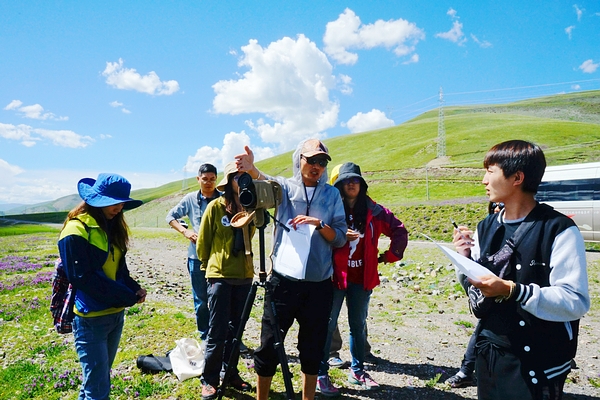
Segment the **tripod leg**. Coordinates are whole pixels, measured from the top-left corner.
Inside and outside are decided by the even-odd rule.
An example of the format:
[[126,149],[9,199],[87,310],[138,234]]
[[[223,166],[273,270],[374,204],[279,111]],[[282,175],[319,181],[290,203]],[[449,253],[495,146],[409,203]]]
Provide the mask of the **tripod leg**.
[[239,347],[247,321],[248,321],[256,295],[259,282],[254,282],[252,285],[247,297],[241,317],[241,321],[237,332],[232,341],[231,352],[228,360],[225,374],[222,383],[217,391],[219,400],[221,400],[224,392],[230,379],[234,362],[239,352]]
[[270,282],[266,282],[265,289],[265,305],[266,303],[265,311],[268,311],[268,316],[273,334],[274,343],[274,347],[278,355],[280,363],[286,391],[287,397],[290,400],[295,400],[295,393],[293,387],[291,374],[289,368],[281,331],[278,324],[276,306],[272,298],[273,290]]

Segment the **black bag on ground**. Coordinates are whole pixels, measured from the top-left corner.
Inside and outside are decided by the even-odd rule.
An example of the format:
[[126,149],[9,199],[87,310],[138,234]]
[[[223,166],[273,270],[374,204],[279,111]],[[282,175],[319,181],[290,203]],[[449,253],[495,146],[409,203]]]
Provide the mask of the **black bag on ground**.
[[168,356],[162,357],[158,357],[150,354],[145,356],[143,355],[138,357],[136,363],[137,367],[140,368],[143,373],[155,373],[164,371],[171,372],[172,368],[170,360]]

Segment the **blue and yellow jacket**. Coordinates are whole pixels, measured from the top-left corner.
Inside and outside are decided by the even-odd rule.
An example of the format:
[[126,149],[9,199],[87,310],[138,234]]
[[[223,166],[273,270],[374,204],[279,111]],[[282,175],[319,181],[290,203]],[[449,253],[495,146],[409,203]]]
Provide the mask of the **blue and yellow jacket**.
[[59,251],[68,279],[76,290],[75,305],[75,311],[77,315],[89,317],[109,314],[119,312],[124,308],[136,304],[138,300],[136,293],[140,288],[139,284],[130,277],[125,261],[125,254],[118,249],[113,250],[106,233],[98,224],[94,218],[88,214],[79,214],[76,219],[69,220],[61,232],[58,244]]

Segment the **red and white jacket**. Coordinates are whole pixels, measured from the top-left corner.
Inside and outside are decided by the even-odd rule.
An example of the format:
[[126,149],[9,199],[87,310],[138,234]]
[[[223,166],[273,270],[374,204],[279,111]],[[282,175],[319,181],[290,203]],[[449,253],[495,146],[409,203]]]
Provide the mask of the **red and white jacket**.
[[[389,248],[383,254],[385,262],[395,262],[402,259],[408,240],[408,233],[402,222],[397,219],[390,210],[376,203],[369,198],[368,208],[364,236],[364,277],[363,282],[365,290],[371,290],[380,283],[378,272],[378,258],[379,254],[378,245],[379,238],[382,234],[390,238],[391,242]],[[346,242],[344,246],[334,249],[333,255],[334,273],[333,278],[334,286],[341,290],[347,289],[348,262],[350,250],[349,242]]]

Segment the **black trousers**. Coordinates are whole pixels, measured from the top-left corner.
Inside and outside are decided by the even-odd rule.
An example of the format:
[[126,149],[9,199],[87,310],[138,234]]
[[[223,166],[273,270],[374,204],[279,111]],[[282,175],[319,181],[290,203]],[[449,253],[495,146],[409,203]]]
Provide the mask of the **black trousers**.
[[[327,335],[333,295],[333,284],[330,278],[320,282],[298,281],[291,280],[274,273],[280,281],[273,291],[273,299],[277,310],[279,327],[282,332],[284,338],[295,319],[299,324],[298,346],[302,372],[308,375],[317,375],[324,352],[324,348]],[[274,339],[271,325],[265,308],[262,319],[261,338],[261,344],[254,354],[255,370],[259,376],[269,377],[274,375],[279,361],[274,346]]]
[[567,374],[564,374],[544,383],[539,383],[530,389],[521,372],[521,360],[507,349],[501,348],[489,342],[487,338],[479,337],[476,344],[477,356],[475,368],[477,378],[478,400],[561,400],[563,396],[563,389]]

